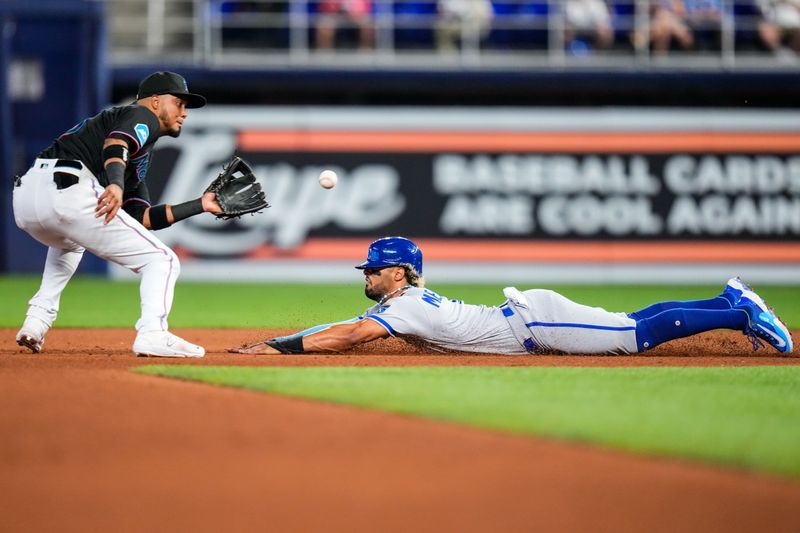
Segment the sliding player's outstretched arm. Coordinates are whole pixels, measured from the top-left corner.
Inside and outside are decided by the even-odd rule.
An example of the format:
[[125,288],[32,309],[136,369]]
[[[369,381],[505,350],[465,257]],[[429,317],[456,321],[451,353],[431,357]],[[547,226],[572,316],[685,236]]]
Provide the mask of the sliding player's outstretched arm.
[[357,318],[348,321],[318,326],[288,336],[271,339],[229,350],[234,353],[255,354],[293,354],[309,352],[341,352],[363,343],[389,336],[388,330],[373,320],[361,318]]

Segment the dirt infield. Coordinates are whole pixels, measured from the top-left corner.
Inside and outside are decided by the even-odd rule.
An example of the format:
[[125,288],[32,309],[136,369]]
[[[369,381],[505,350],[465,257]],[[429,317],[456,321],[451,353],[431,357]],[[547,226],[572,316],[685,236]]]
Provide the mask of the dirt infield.
[[479,365],[538,366],[799,365],[800,356],[779,357],[772,349],[755,352],[740,334],[711,333],[689,342],[676,340],[643,356],[623,357],[425,354],[399,341],[381,341],[344,356],[248,356],[224,354],[226,348],[281,332],[230,330],[181,330],[175,332],[206,346],[210,354],[201,360],[141,359],[130,354],[133,330],[53,330],[41,355],[28,355],[13,342],[14,330],[0,328],[0,531],[525,531],[800,531],[800,482],[674,460],[648,458],[573,444],[516,436],[347,407],[138,375],[128,369],[144,364],[260,365]]

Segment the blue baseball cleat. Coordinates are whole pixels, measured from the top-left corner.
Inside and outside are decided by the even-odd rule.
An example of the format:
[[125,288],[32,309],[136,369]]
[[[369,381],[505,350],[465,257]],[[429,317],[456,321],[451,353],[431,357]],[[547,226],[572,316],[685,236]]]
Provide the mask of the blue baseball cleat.
[[[729,280],[723,294],[733,295],[733,308],[746,311],[749,319],[749,323],[744,332],[749,336],[755,336],[767,342],[780,352],[789,353],[793,352],[793,341],[788,329],[776,315],[767,305],[765,301],[740,279],[736,277]],[[754,339],[754,348],[759,345]]]

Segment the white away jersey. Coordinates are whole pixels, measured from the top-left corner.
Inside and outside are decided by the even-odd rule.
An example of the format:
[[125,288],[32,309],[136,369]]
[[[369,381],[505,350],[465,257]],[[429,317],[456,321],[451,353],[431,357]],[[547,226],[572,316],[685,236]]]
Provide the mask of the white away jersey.
[[384,306],[376,305],[368,309],[364,316],[379,323],[393,336],[410,336],[426,342],[438,349],[490,353],[520,354],[526,352],[513,335],[506,319],[499,308],[480,305],[466,304],[458,300],[450,300],[428,289],[411,287],[404,294],[390,299]]

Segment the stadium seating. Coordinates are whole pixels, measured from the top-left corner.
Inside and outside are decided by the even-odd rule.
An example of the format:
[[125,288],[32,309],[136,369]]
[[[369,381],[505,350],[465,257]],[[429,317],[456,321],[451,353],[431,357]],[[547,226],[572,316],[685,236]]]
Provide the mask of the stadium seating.
[[[241,48],[249,45],[256,49],[273,48],[277,50],[286,50],[304,41],[291,37],[299,32],[307,34],[306,46],[313,47],[315,18],[317,14],[320,0],[209,0],[211,9],[218,13],[218,29],[223,47]],[[490,30],[479,45],[483,50],[516,51],[535,50],[546,53],[555,41],[551,32],[561,25],[562,3],[555,0],[491,0],[494,16]],[[436,47],[435,27],[438,15],[437,0],[373,0],[373,12],[379,23],[377,27],[380,42],[398,51],[434,51]],[[758,34],[757,25],[761,15],[753,0],[725,0],[725,15],[732,24],[733,32],[727,36],[728,47],[732,42],[736,52],[765,53]],[[618,53],[634,53],[632,38],[637,24],[647,17],[636,11],[646,4],[633,0],[606,0],[611,13],[615,37],[614,50]],[[702,53],[719,53],[726,39],[719,28],[695,28],[696,50]],[[640,28],[641,35],[646,35],[646,28]],[[342,31],[351,31],[343,26]]]

